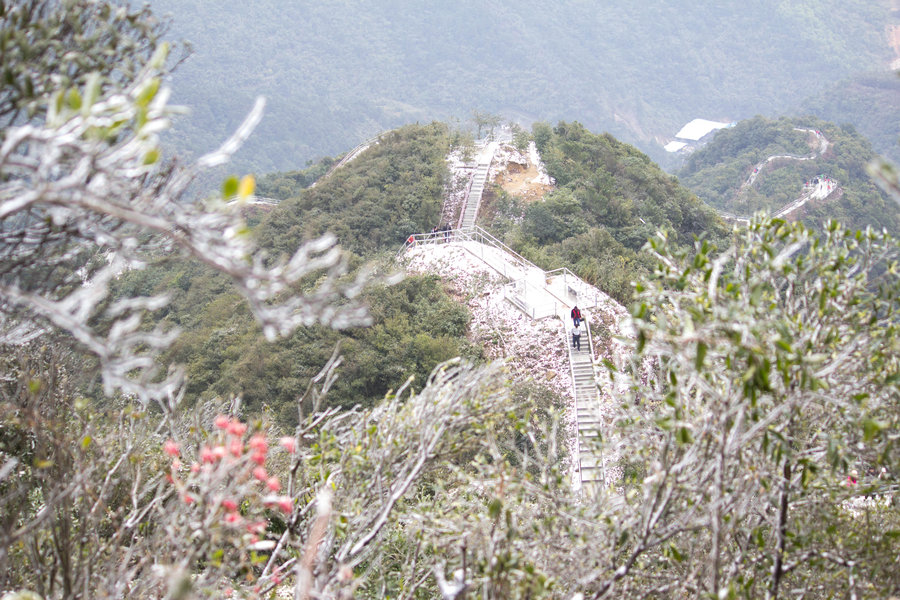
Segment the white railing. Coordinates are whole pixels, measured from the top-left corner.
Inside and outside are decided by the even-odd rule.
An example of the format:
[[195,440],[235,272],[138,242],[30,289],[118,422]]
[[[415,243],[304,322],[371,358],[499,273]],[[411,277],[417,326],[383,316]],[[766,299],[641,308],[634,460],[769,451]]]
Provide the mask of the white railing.
[[[523,277],[527,272],[540,273],[547,292],[556,297],[559,302],[538,306],[527,305],[523,310],[526,314],[543,315],[535,318],[541,318],[555,314],[559,307],[574,302],[585,308],[597,307],[600,303],[601,293],[567,268],[563,268],[545,271],[512,249],[500,240],[479,226],[469,228],[410,235],[397,255],[399,259],[409,247],[419,244],[432,244],[463,241],[475,241],[484,246],[501,250],[503,254],[495,255],[485,251],[484,247],[475,248],[467,247],[468,251],[480,259],[503,276],[515,282],[521,280],[523,285],[535,289],[539,289]],[[562,297],[551,290],[555,283],[561,283]],[[515,303],[522,308],[524,300]],[[553,282],[559,278],[563,278],[561,282]]]
[[[523,278],[511,282],[504,287],[504,296],[527,315],[536,320],[551,317],[558,316],[561,303],[556,301],[537,303],[531,303],[526,299],[538,297],[541,290]],[[534,290],[531,294],[528,290]]]
[[435,244],[458,240],[461,230],[457,229],[452,230],[438,231],[429,233],[413,234],[409,236],[397,254],[397,258],[401,257],[409,248],[421,244]]
[[601,302],[601,292],[594,287],[583,280],[566,267],[545,272],[545,277],[549,288],[554,284],[551,280],[562,278],[561,285],[565,295],[565,301],[571,298],[573,302],[583,308],[590,308],[599,306]]

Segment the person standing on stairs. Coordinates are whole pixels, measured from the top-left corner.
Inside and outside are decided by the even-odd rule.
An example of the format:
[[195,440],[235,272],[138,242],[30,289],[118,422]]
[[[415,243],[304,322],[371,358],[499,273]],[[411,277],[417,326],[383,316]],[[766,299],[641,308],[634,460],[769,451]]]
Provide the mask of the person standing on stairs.
[[582,317],[581,312],[576,304],[571,311],[571,317],[573,321],[573,325],[577,327],[580,323],[582,321]]
[[580,351],[581,327],[580,321],[576,321],[572,331],[572,343],[574,348],[578,351]]

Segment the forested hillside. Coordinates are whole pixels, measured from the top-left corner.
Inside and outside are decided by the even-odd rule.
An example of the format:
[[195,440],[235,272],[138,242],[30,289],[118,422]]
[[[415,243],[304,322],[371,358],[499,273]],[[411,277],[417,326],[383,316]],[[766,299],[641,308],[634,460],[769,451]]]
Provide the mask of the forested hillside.
[[556,180],[557,189],[540,202],[525,203],[500,193],[487,225],[525,256],[547,269],[567,266],[623,303],[628,304],[633,291],[632,282],[647,271],[647,256],[638,252],[659,229],[668,232],[676,247],[690,247],[697,235],[715,241],[726,235],[727,229],[715,213],[675,179],[664,172],[643,153],[608,134],[595,134],[578,122],[560,122],[554,127],[538,123],[534,128],[534,138],[550,176]]
[[[296,402],[310,379],[324,366],[338,342],[345,360],[328,401],[337,406],[370,405],[414,375],[418,389],[437,363],[459,355],[477,359],[482,350],[467,343],[465,336],[469,317],[465,308],[447,296],[435,277],[413,276],[396,285],[372,287],[363,296],[373,318],[372,326],[339,332],[326,325],[300,329],[287,338],[269,344],[225,277],[200,264],[160,258],[157,264],[125,274],[116,286],[117,295],[170,293],[173,299],[161,322],[179,327],[185,332],[162,359],[186,365],[189,381],[186,392],[191,403],[204,398],[242,396],[248,410],[258,411],[266,407],[279,422],[290,423],[296,419]],[[371,261],[383,272],[394,271],[393,254],[410,233],[431,229],[440,211],[449,139],[445,125],[433,124],[424,126],[406,126],[381,138],[380,142],[312,189],[301,188],[311,174],[275,174],[262,180],[272,185],[295,186],[287,193],[297,194],[270,211],[251,216],[248,221],[259,222],[253,234],[272,261],[291,252],[301,241],[329,231],[337,235],[353,270]],[[304,289],[317,284],[317,277],[304,283]]]
[[[750,215],[759,210],[774,212],[802,195],[804,184],[822,176],[835,180],[839,189],[826,200],[810,202],[798,213],[810,226],[817,227],[827,219],[834,218],[851,228],[863,228],[870,225],[893,232],[900,232],[900,211],[873,182],[866,169],[876,155],[868,141],[850,126],[839,126],[810,118],[783,118],[774,120],[758,117],[739,123],[736,127],[719,131],[712,142],[691,155],[679,175],[680,180],[701,198],[715,208],[737,215]],[[816,156],[809,160],[778,159],[766,164],[755,177],[753,185],[745,185],[757,166],[768,157],[778,155],[802,157]],[[813,141],[809,129],[819,130],[829,146],[823,155],[817,156],[819,140]]]
[[[150,4],[160,13],[173,13],[172,34],[190,39],[196,53],[173,74],[174,101],[189,106],[194,114],[177,125],[177,145],[197,152],[214,148],[239,121],[257,95],[268,97],[267,113],[256,134],[237,156],[236,168],[261,172],[294,169],[322,155],[335,155],[384,130],[415,121],[467,121],[475,108],[529,124],[577,117],[592,131],[609,131],[622,140],[635,143],[657,160],[667,158],[660,145],[694,117],[734,120],[785,111],[852,74],[884,68],[891,56],[883,30],[890,19],[887,2],[822,0],[735,2],[702,5],[684,0],[673,2],[609,2],[598,5],[572,0],[550,3],[536,1],[427,3],[414,6],[396,0],[362,4],[337,0],[322,2],[155,0]],[[846,115],[837,122],[854,121],[857,115]]]
[[[339,340],[346,360],[330,397],[338,405],[374,402],[412,373],[420,382],[437,363],[457,355],[479,357],[482,351],[465,340],[468,316],[464,308],[449,298],[435,278],[411,277],[398,286],[374,288],[364,295],[374,317],[374,326],[341,332],[322,326],[302,330],[273,344],[265,341],[247,309],[238,309],[238,296],[226,287],[224,278],[195,263],[173,263],[163,258],[158,265],[125,275],[119,284],[119,294],[172,292],[173,300],[163,322],[183,328],[184,334],[162,359],[187,365],[189,399],[240,394],[252,411],[267,405],[283,422],[290,422],[305,381],[324,365]],[[567,266],[623,303],[629,303],[635,281],[650,270],[649,256],[639,250],[658,229],[669,232],[671,242],[682,249],[692,246],[695,235],[721,241],[727,230],[712,210],[639,151],[607,134],[593,134],[578,122],[535,126],[534,137],[557,188],[542,202],[524,203],[497,190],[488,227],[545,269]],[[322,167],[313,167],[309,172],[277,173],[261,178],[261,190],[276,189],[291,196],[270,210],[253,215],[254,236],[273,261],[288,254],[300,241],[329,231],[336,235],[354,270],[373,260],[379,270],[393,270],[393,254],[410,233],[427,231],[438,224],[451,140],[446,124],[404,126],[385,135],[361,155],[310,188],[303,187]]]
[[820,119],[838,124],[852,124],[858,132],[869,140],[876,151],[896,163],[900,163],[900,78],[896,72],[869,73],[843,80],[802,102],[798,110],[793,112],[798,115],[815,115]]

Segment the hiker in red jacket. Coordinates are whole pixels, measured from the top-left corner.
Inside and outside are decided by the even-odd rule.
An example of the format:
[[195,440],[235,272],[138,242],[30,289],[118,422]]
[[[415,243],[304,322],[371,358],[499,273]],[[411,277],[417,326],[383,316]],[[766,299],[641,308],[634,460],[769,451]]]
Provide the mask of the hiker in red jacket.
[[582,320],[582,316],[579,309],[576,304],[571,312],[571,317],[573,321],[574,326],[578,326]]

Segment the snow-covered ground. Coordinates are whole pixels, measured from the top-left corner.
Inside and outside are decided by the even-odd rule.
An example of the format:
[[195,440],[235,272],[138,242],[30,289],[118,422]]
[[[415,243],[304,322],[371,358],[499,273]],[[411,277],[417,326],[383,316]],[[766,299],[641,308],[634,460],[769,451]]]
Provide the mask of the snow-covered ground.
[[525,168],[532,166],[537,169],[538,175],[530,182],[536,184],[553,185],[553,180],[549,176],[537,150],[535,143],[531,140],[525,152],[521,152],[512,145],[508,144],[498,144],[495,149],[489,173],[489,180],[493,181],[497,176],[506,172],[511,162]]
[[[558,397],[564,410],[564,422],[569,457],[576,457],[576,411],[568,355],[568,319],[550,318],[535,320],[527,316],[506,299],[504,291],[505,278],[460,243],[420,244],[409,249],[403,259],[407,272],[414,274],[434,274],[441,277],[454,297],[468,307],[472,316],[469,333],[469,340],[484,347],[488,359],[505,359],[509,365],[515,382],[533,381],[548,388]],[[621,338],[633,337],[627,310],[596,288],[591,288],[600,300],[595,308],[583,310],[591,325],[593,344],[592,358],[597,365],[603,358],[621,366],[629,350]],[[614,422],[621,395],[606,375],[597,377],[600,394],[599,412],[607,423]]]
[[484,347],[486,357],[493,360],[506,359],[516,382],[531,380],[549,388],[559,397],[564,408],[566,438],[570,440],[569,455],[574,457],[575,427],[575,413],[567,349],[564,344],[563,324],[557,319],[531,320],[504,298],[503,286],[505,279],[469,252],[453,244],[426,245],[411,247],[404,256],[407,272],[413,274],[436,274],[443,279],[452,295],[469,308],[472,316],[469,333],[469,340]]

